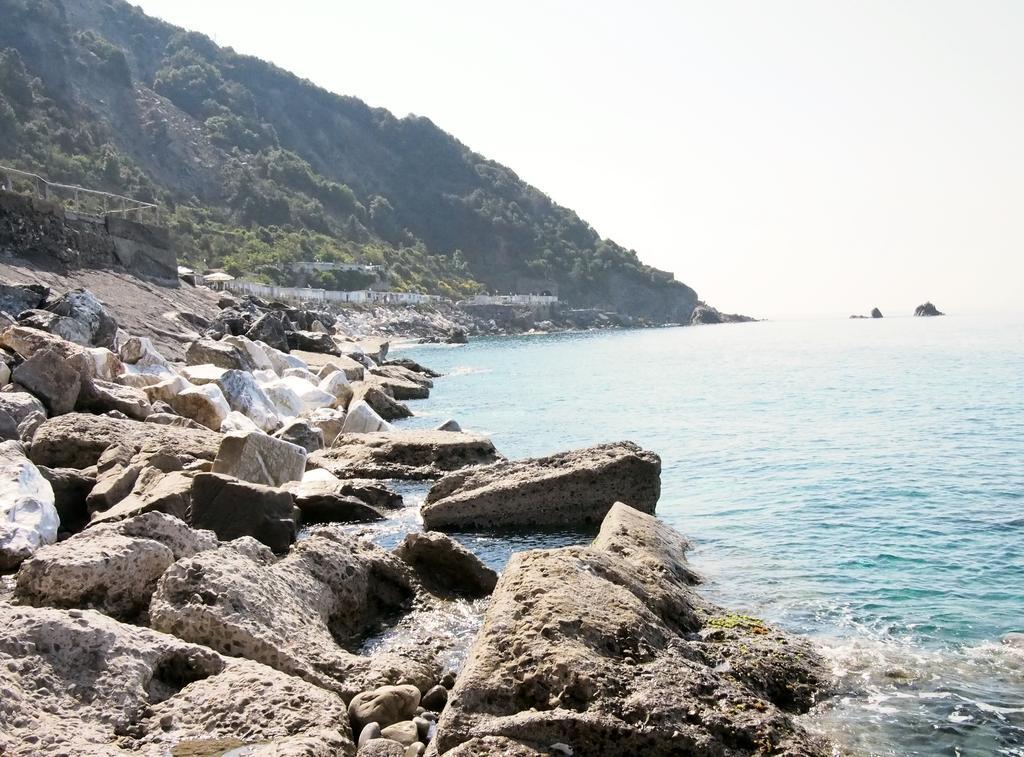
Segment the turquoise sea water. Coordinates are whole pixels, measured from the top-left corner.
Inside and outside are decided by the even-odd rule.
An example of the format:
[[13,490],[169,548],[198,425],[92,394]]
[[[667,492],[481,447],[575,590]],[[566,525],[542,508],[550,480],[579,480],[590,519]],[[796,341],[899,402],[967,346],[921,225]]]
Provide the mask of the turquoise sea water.
[[[489,433],[506,457],[534,456],[610,440],[631,439],[659,453],[663,461],[663,493],[658,515],[695,540],[691,563],[708,578],[704,592],[718,602],[814,637],[835,668],[840,692],[804,720],[856,754],[1024,755],[1024,652],[999,643],[1005,633],[1024,630],[1024,319],[908,318],[859,321],[831,320],[520,337],[477,341],[462,347],[419,347],[400,351],[445,373],[428,401],[416,403],[414,425],[435,425],[452,416],[468,429]],[[497,565],[515,548],[565,542],[570,536],[514,542],[463,535],[462,540]]]

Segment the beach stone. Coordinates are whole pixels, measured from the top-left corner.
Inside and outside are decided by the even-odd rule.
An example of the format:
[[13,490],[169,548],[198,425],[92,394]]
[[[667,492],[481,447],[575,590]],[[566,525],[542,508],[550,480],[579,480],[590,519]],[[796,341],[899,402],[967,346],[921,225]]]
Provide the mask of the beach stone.
[[[207,431],[206,427],[189,418],[184,417],[172,412],[156,412],[147,417],[145,422],[194,430]],[[224,425],[222,423],[222,431]]]
[[47,418],[46,409],[42,402],[30,393],[22,391],[0,391],[0,410],[6,414],[14,425],[13,432],[8,427],[8,433],[14,433],[11,438],[18,439],[24,442],[31,442],[37,429]]
[[197,473],[192,480],[191,493],[191,522],[194,527],[212,530],[222,540],[226,541],[244,536],[252,536],[276,552],[285,552],[296,539],[300,514],[294,506],[292,496],[287,492],[214,473]]
[[324,447],[330,447],[343,429],[346,415],[344,410],[329,408],[319,408],[308,415],[305,420],[322,433]]
[[254,370],[273,370],[273,364],[267,355],[265,351],[252,340],[244,336],[225,336],[221,341],[221,343],[232,345],[245,353],[255,366]]
[[117,326],[115,319],[92,293],[82,288],[77,288],[63,294],[45,305],[45,309],[60,316],[72,319],[81,325],[87,335],[87,344],[103,347],[112,347]]
[[272,433],[281,428],[282,422],[275,405],[265,393],[250,373],[237,370],[226,371],[216,382],[231,409],[245,415],[263,432]]
[[326,333],[300,330],[292,330],[287,333],[288,346],[291,351],[299,351],[338,356],[342,355],[332,336]]
[[78,370],[69,363],[65,355],[51,349],[41,349],[14,369],[12,376],[13,381],[26,389],[42,401],[50,415],[60,415],[74,411],[81,387],[81,376]]
[[579,754],[633,753],[663,757],[680,754],[732,754],[741,743],[750,754],[763,743],[779,754],[830,755],[833,751],[824,738],[810,733],[791,716],[807,710],[829,688],[831,677],[824,663],[810,644],[754,620],[727,623],[724,612],[703,600],[693,589],[694,574],[685,561],[686,539],[653,517],[617,502],[609,512],[593,545],[518,553],[512,557],[492,597],[481,628],[439,721],[433,746],[444,755],[463,743],[489,736],[506,738],[540,751],[560,742]]
[[487,437],[471,434],[457,434],[426,430],[405,430],[383,433],[345,433],[338,437],[331,448],[319,451],[310,456],[310,464],[327,470],[340,478],[389,478],[415,480],[438,478],[451,471],[467,466],[481,465],[493,462],[499,458],[492,442]]
[[352,413],[352,407],[358,402],[362,402],[370,406],[376,414],[386,421],[404,419],[412,416],[412,411],[404,404],[396,400],[381,386],[374,383],[360,382],[352,385],[353,395],[350,402],[349,412]]
[[231,409],[220,388],[213,383],[200,386],[191,386],[172,396],[168,401],[175,411],[181,415],[192,419],[201,425],[218,432]]
[[223,435],[212,472],[267,486],[280,486],[288,482],[301,480],[305,470],[307,451],[295,444],[258,433],[236,434]]
[[455,433],[459,433],[463,431],[461,425],[453,419],[450,419],[437,427],[437,431],[443,431]]
[[63,467],[82,469],[95,465],[105,450],[114,444],[126,444],[140,451],[148,442],[177,454],[199,459],[213,460],[222,439],[221,435],[210,431],[176,427],[79,413],[73,413],[47,420],[37,430],[30,449],[30,455],[34,463],[52,468]]
[[147,393],[143,390],[98,379],[82,382],[75,409],[101,413],[117,411],[129,418],[144,421],[153,411]]
[[195,365],[183,366],[179,368],[179,377],[195,385],[202,385],[212,383],[217,383],[228,371],[229,369],[210,364]]
[[289,326],[286,316],[281,312],[270,312],[262,315],[254,321],[244,335],[253,342],[260,341],[280,352],[285,353],[289,351],[287,333]]
[[335,397],[335,402],[333,406],[337,408],[343,408],[347,407],[353,395],[353,389],[345,373],[340,370],[336,370],[320,378],[318,385],[319,389]]
[[18,355],[27,360],[37,352],[44,350],[53,350],[66,359],[83,353],[83,347],[61,337],[33,328],[18,325],[9,327],[0,334],[0,346]]
[[443,710],[447,702],[448,696],[448,690],[442,685],[438,684],[426,692],[421,699],[421,705],[429,711],[439,713]]
[[225,419],[221,426],[220,431],[225,434],[232,433],[258,433],[262,431],[249,417],[237,411],[232,410]]
[[0,572],[16,567],[44,546],[56,542],[59,526],[59,518],[55,505],[55,498],[51,485],[24,453],[24,449],[18,441],[0,442]]
[[69,468],[49,468],[45,466],[37,466],[40,473],[51,485],[54,495],[54,504],[58,514],[61,532],[77,533],[89,523],[89,514],[86,499],[96,483],[96,470],[83,471]]
[[419,733],[416,723],[411,720],[405,720],[382,728],[382,737],[396,741],[406,747],[410,746],[418,741]]
[[[341,434],[361,434],[392,431],[394,427],[386,421],[364,400],[354,398],[348,408],[347,414],[342,425]],[[335,440],[337,443],[338,436]]]
[[561,453],[544,458],[503,462],[446,476],[429,491],[422,512],[425,528],[435,530],[486,528],[567,527],[592,526],[599,524],[614,503],[620,500],[644,512],[653,513],[660,494],[660,457],[630,442],[620,442]]
[[413,685],[391,685],[359,693],[350,701],[348,713],[355,729],[360,729],[370,723],[375,723],[380,727],[382,735],[390,725],[404,721],[409,721],[413,717],[420,702],[420,691]]
[[439,596],[461,596],[471,598],[487,596],[493,591],[498,579],[497,573],[482,563],[480,559],[445,534],[433,532],[407,534],[402,542],[395,550],[395,554],[412,568],[428,590]]
[[368,742],[372,740],[381,738],[381,730],[379,724],[372,722],[367,724],[360,730],[357,744],[360,749]]
[[303,419],[297,419],[292,421],[274,435],[277,438],[303,448],[308,454],[324,448],[323,432],[308,421]]
[[92,527],[61,542],[43,547],[21,565],[17,575],[15,595],[19,602],[38,606],[96,609],[123,620],[136,620],[147,608],[158,579],[174,561],[219,546],[215,535],[207,531],[195,531],[178,519],[162,513],[151,512],[119,522]]
[[358,750],[357,757],[404,757],[405,753],[406,747],[400,743],[391,739],[383,738],[379,738],[370,741]]
[[[355,754],[344,701],[335,694],[252,661],[225,658],[209,649],[142,627],[127,625],[94,611],[0,605],[0,656],[7,661],[0,669],[5,727],[0,730],[0,750],[9,755],[68,754],[78,755],[169,754],[181,743],[210,741],[281,744],[281,754]],[[273,712],[273,717],[253,718],[253,712]],[[299,750],[305,745],[320,751],[286,751],[290,747]]]
[[124,497],[106,509],[93,513],[90,525],[113,522],[151,512],[159,512],[187,521],[191,519],[191,506],[192,476],[183,472],[177,471],[166,472],[154,467],[143,467],[139,472],[131,491]]
[[293,495],[295,505],[301,512],[302,524],[372,522],[384,520],[383,514],[375,508],[358,498],[343,493],[344,485],[339,481],[304,480],[285,484],[284,488]]
[[307,411],[302,399],[291,385],[281,379],[275,379],[261,384],[261,387],[267,396],[273,403],[282,419],[298,417]]
[[197,365],[210,364],[228,370],[254,371],[258,368],[245,350],[227,342],[202,339],[190,343],[185,354],[185,360],[188,365]]
[[408,676],[423,677],[410,663],[408,671],[397,671],[385,662],[375,670],[376,661],[347,652],[338,643],[356,639],[383,619],[404,610],[415,596],[411,575],[405,565],[382,549],[336,530],[317,528],[279,560],[250,550],[246,553],[231,544],[177,562],[160,578],[150,609],[152,627],[232,655],[255,660],[351,698],[360,691]]

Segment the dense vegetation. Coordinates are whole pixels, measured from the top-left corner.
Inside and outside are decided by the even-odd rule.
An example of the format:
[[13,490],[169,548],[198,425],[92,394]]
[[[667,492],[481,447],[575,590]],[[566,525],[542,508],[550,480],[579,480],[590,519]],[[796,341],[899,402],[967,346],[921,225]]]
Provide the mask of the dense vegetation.
[[[204,36],[172,27],[119,0],[0,0],[0,162],[58,179],[159,202],[183,256],[192,263],[284,282],[284,263],[307,259],[385,264],[392,287],[461,296],[481,289],[531,291],[558,289],[564,300],[668,319],[686,319],[696,298],[691,289],[642,264],[635,253],[603,238],[571,211],[559,206],[504,167],[478,155],[422,117],[398,118],[353,98],[336,96],[262,61],[220,48]],[[356,282],[329,274],[322,284],[347,287]]]

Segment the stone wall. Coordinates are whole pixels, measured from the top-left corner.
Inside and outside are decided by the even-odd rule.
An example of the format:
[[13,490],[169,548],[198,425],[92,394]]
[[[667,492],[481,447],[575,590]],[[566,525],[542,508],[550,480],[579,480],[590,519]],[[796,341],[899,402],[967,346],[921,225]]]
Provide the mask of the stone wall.
[[0,256],[25,259],[44,269],[65,270],[80,268],[107,269],[124,269],[141,276],[177,282],[177,258],[166,229],[150,226],[111,216],[105,218],[74,213],[53,202],[15,193],[0,192]]

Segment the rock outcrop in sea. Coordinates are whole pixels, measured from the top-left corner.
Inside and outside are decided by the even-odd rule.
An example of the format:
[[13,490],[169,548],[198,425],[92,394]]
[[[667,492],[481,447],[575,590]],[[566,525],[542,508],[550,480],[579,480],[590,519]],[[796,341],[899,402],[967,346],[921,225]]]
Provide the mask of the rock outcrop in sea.
[[945,314],[938,310],[934,304],[929,301],[916,307],[914,313],[915,316],[922,316],[926,317],[931,316],[941,316]]
[[[829,746],[794,720],[828,690],[829,678],[813,647],[758,620],[718,609],[699,596],[683,537],[653,517],[661,491],[659,456],[626,441],[519,461],[505,461],[490,439],[450,421],[437,430],[398,427],[441,376],[412,360],[388,360],[388,341],[356,339],[328,313],[224,299],[222,312],[168,357],[147,333],[130,334],[120,326],[115,310],[84,289],[53,296],[43,287],[6,285],[0,293],[0,343],[0,754],[200,754],[413,755],[826,754]],[[515,554],[501,575],[445,531],[573,529],[592,532],[601,529],[591,544]],[[463,665],[468,637],[439,629],[438,618],[469,614],[483,624]],[[417,483],[426,492],[422,533],[409,517],[401,492]],[[375,544],[378,528],[400,532],[394,550]]]

